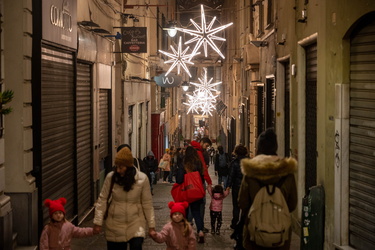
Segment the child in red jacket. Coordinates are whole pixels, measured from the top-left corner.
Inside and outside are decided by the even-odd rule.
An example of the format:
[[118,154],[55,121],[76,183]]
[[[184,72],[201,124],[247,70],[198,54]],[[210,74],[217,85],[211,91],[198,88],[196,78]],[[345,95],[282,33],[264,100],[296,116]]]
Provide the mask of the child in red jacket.
[[189,223],[186,219],[186,210],[189,205],[187,202],[169,202],[168,205],[171,210],[170,215],[172,221],[166,224],[160,232],[155,232],[150,234],[154,241],[160,243],[165,242],[167,246],[167,250],[181,249],[182,250],[196,250],[196,239],[194,235],[194,231]]
[[51,220],[44,228],[41,235],[40,241],[40,245],[39,249],[42,250],[56,249],[57,250],[63,249],[70,250],[71,238],[81,238],[91,236],[94,234],[93,228],[80,228],[75,226],[71,223],[65,219],[65,211],[64,206],[66,203],[66,199],[62,197],[57,200],[53,200],[47,199],[44,202],[45,206],[49,208],[49,213]]

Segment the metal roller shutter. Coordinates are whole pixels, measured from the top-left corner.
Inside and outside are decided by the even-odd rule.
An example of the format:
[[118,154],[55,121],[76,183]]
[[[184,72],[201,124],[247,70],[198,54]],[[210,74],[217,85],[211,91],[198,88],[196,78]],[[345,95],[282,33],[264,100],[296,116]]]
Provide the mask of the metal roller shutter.
[[108,156],[109,148],[109,96],[110,90],[104,89],[100,89],[99,98],[99,155],[102,160]]
[[306,171],[305,176],[305,187],[306,191],[311,187],[317,184],[317,128],[317,44],[315,43],[310,45],[305,48],[306,56],[306,106],[305,113],[306,117],[305,138],[305,166]]
[[80,219],[92,204],[92,157],[93,140],[92,137],[93,133],[92,120],[92,105],[91,64],[77,63],[77,76],[76,99],[76,114],[77,124],[76,128],[77,134],[77,184],[78,206],[78,215]]
[[[67,218],[73,218],[74,214],[75,186],[75,106],[74,70],[73,54],[62,50],[56,50],[46,46],[42,47],[41,92],[41,164],[42,178],[41,182],[42,192],[42,200],[48,199],[55,199],[61,197],[65,197],[68,201],[65,206]],[[46,209],[42,220],[47,221],[49,216]]]
[[273,78],[267,78],[266,81],[266,88],[265,99],[266,97],[265,104],[265,108],[266,112],[265,117],[266,121],[265,122],[265,128],[274,128],[275,126],[275,119],[276,112],[275,114],[276,103],[275,96],[276,98],[275,87],[275,79]]
[[350,60],[350,128],[349,196],[349,237],[350,245],[358,249],[375,249],[375,162],[375,60],[375,22],[373,18],[370,22],[366,22],[366,26],[357,32],[351,41]]
[[283,65],[285,65],[285,76],[284,74],[285,80],[285,85],[284,106],[285,111],[284,109],[285,114],[284,121],[284,139],[285,137],[284,144],[284,151],[285,157],[289,157],[290,155],[290,70],[289,61]]

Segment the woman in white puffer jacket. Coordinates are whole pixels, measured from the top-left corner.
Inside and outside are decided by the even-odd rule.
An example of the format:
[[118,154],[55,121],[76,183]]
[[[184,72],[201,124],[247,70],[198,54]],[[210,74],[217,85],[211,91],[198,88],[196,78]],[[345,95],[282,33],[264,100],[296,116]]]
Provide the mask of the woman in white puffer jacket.
[[[94,230],[101,231],[101,227],[105,220],[105,235],[107,242],[107,249],[127,249],[127,245],[129,244],[130,249],[142,249],[142,244],[145,237],[148,225],[148,233],[155,231],[155,219],[152,199],[148,177],[134,166],[134,160],[131,152],[129,148],[125,147],[118,152],[115,159],[116,170],[111,172],[107,175],[96,206],[94,221]],[[107,200],[110,195],[109,206],[107,212]]]

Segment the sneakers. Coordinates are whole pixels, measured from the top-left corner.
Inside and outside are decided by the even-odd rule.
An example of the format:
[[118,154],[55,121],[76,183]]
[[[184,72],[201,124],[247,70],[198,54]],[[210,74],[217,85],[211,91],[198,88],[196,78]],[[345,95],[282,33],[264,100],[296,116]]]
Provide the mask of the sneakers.
[[211,232],[212,235],[215,234],[215,228],[213,228],[212,227]]
[[216,230],[216,235],[220,235],[220,230]]

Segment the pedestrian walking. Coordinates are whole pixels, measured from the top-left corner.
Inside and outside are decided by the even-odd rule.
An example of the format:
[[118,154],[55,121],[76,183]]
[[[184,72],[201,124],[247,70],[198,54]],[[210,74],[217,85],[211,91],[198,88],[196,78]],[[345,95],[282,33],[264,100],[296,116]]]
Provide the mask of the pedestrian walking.
[[211,229],[211,234],[221,235],[220,234],[220,230],[222,223],[222,214],[223,202],[224,198],[228,196],[229,194],[229,189],[228,189],[224,191],[223,187],[220,185],[215,185],[214,188],[208,187],[208,191],[211,197],[210,209]]
[[[297,171],[297,161],[292,158],[281,158],[277,156],[277,138],[273,129],[268,129],[260,134],[257,141],[257,151],[256,156],[252,159],[245,159],[241,162],[244,175],[239,194],[239,205],[243,213],[244,218],[243,236],[244,234],[243,245],[246,249],[268,249],[257,245],[250,235],[249,230],[249,223],[248,214],[257,193],[264,186],[277,186],[281,191],[284,197],[290,213],[297,207],[297,190],[294,173]],[[282,247],[273,248],[279,250],[290,249],[290,242],[292,232],[290,226],[287,233],[288,238]]]
[[157,170],[158,172],[158,163],[157,159],[155,159],[154,153],[151,151],[150,150],[147,154],[147,156],[143,159],[143,163],[144,163],[148,171],[150,176],[150,180],[149,180],[152,196],[153,194],[153,186],[156,182],[155,183],[156,177],[155,177]]
[[81,228],[74,225],[65,219],[65,211],[64,206],[66,203],[66,199],[62,197],[60,199],[54,200],[47,199],[44,201],[44,205],[49,208],[50,221],[44,228],[41,235],[39,248],[40,250],[59,249],[71,249],[71,238],[81,238],[90,236],[99,232],[94,231],[92,227]]
[[[200,173],[202,181],[202,186],[204,181],[204,180],[202,163],[200,159],[196,150],[192,146],[188,146],[185,152],[185,156],[183,160],[183,168],[180,168],[176,176],[176,183],[181,184],[184,182],[184,178],[185,174],[198,171]],[[196,201],[189,203],[189,209],[195,221],[198,235],[199,238],[198,243],[204,243],[204,234],[203,230],[204,226],[203,218],[201,214],[201,207],[203,203],[203,198]]]
[[227,186],[227,182],[229,173],[230,161],[230,157],[227,152],[226,154],[224,151],[223,146],[218,146],[218,153],[216,154],[215,161],[215,166],[214,164],[215,170],[215,174],[219,175],[218,176],[218,184],[220,185],[223,183],[225,189]]
[[178,249],[185,250],[196,250],[196,240],[195,236],[194,231],[190,224],[186,218],[186,210],[189,205],[187,202],[172,202],[172,201],[168,203],[168,207],[171,209],[170,214],[171,221],[166,224],[162,229],[161,232],[152,232],[150,235],[155,242],[161,243],[165,242],[167,246],[166,250],[174,250]]
[[167,183],[167,179],[169,175],[170,171],[171,159],[170,153],[170,149],[168,148],[166,148],[165,153],[159,163],[159,167],[163,172],[163,183]]
[[134,165],[134,159],[130,150],[128,147],[123,147],[116,155],[115,160],[116,170],[107,174],[95,208],[94,227],[94,231],[100,232],[104,222],[105,224],[105,237],[107,241],[107,249],[127,249],[128,244],[131,249],[142,249],[143,241],[146,235],[147,226],[149,234],[155,231],[155,219],[152,199],[149,182],[147,176],[136,167]]
[[212,146],[210,147],[209,147],[208,151],[210,159],[209,165],[210,164],[214,164],[214,160],[216,152],[215,148]]
[[[197,151],[199,157],[202,163],[204,176],[206,183],[204,183],[205,190],[207,186],[211,186],[212,184],[212,180],[208,172],[209,162],[208,157],[207,148],[211,146],[212,144],[211,140],[207,137],[203,137],[200,141],[201,142],[193,141],[191,142],[191,146],[193,146]],[[206,197],[203,197],[203,202],[201,206],[201,215],[204,221],[205,211],[206,201]],[[203,227],[203,231],[208,234],[208,229],[205,227]]]
[[173,177],[175,174],[175,170],[177,161],[176,156],[176,151],[174,146],[171,146],[169,154],[170,154],[170,160],[171,158],[170,165],[170,171],[168,177],[168,182],[170,183],[174,183],[173,178]]
[[235,229],[240,217],[240,209],[238,203],[238,196],[242,180],[243,175],[241,171],[240,163],[242,159],[246,158],[248,153],[247,148],[242,145],[237,145],[234,150],[235,158],[231,163],[230,166],[230,172],[228,178],[227,189],[231,189],[232,195],[233,212],[231,213],[233,214],[232,221],[230,227],[233,229]]

